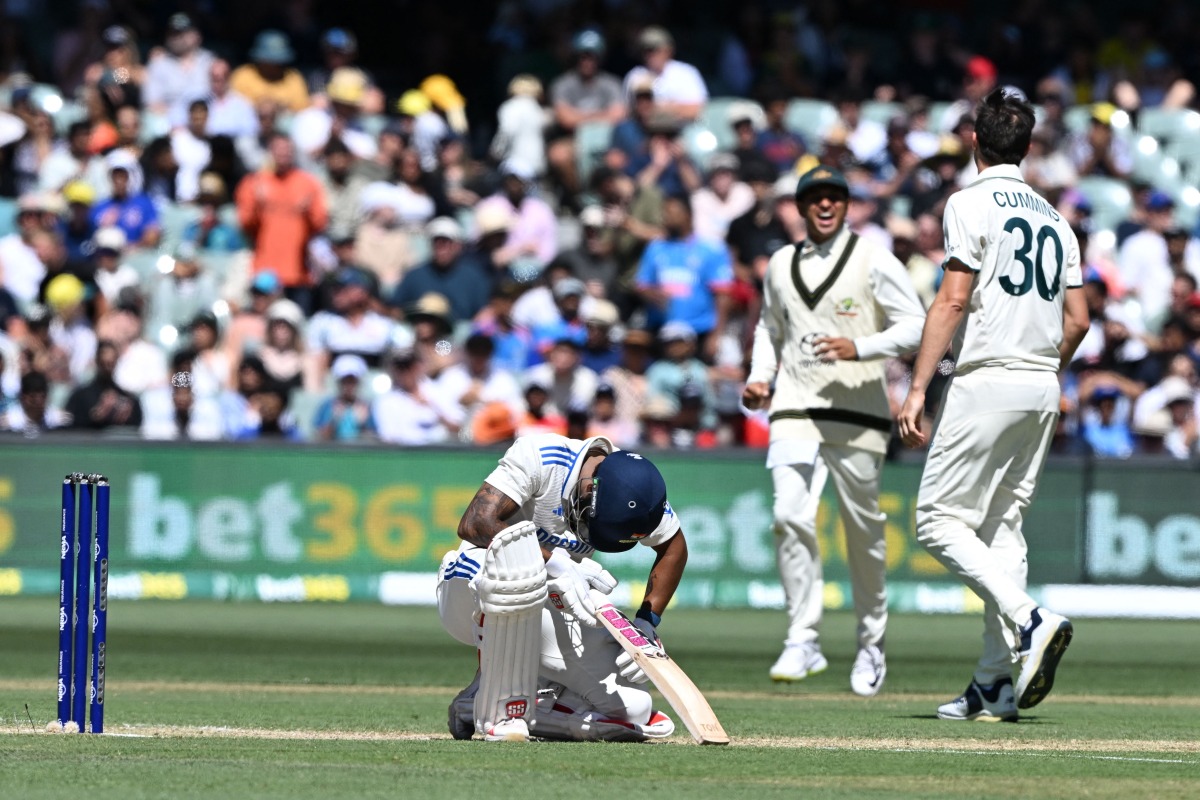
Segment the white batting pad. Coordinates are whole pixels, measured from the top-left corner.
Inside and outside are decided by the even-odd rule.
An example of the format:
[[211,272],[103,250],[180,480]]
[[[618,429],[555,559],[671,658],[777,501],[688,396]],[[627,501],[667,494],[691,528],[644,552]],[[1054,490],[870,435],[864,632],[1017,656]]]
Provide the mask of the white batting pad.
[[474,702],[476,731],[484,736],[495,723],[507,718],[520,718],[533,725],[541,638],[541,614],[547,595],[545,566],[533,523],[519,523],[497,534],[486,553],[481,574],[474,583],[482,619],[483,633],[480,648],[480,687]]

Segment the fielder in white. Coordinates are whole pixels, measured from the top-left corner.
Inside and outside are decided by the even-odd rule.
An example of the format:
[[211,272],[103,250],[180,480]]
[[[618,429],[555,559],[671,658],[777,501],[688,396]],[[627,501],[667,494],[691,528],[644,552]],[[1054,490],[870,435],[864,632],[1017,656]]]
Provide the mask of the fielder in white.
[[[1078,243],[1067,222],[1022,180],[1019,164],[1028,151],[1034,120],[1032,108],[1018,97],[996,89],[979,106],[974,134],[978,179],[948,200],[944,217],[945,246],[944,279],[927,318],[910,390],[899,418],[902,437],[911,447],[926,443],[922,425],[926,387],[954,338],[957,366],[944,400],[920,485],[916,518],[918,540],[985,601],[984,653],[964,694],[938,708],[938,717],[951,720],[1016,720],[1019,708],[1036,706],[1052,688],[1056,667],[1071,638],[1072,625],[1065,617],[1039,607],[1026,591],[1027,545],[1022,530],[1022,515],[1031,502],[1056,427],[1061,393],[1057,373],[1069,361],[1088,327]],[[1012,678],[1014,660],[1021,664],[1014,689]]]
[[860,646],[851,673],[851,687],[856,694],[869,697],[879,692],[886,674],[884,642],[887,617],[884,515],[878,505],[880,470],[892,428],[882,359],[914,350],[919,342],[925,313],[903,264],[891,252],[855,235],[844,225],[849,195],[846,179],[835,169],[819,165],[799,178],[795,202],[806,222],[807,239],[779,250],[770,259],[764,281],[762,313],[755,333],[751,370],[742,400],[749,409],[770,406],[770,439],[766,465],[772,472],[777,556],[790,619],[784,650],[769,672],[775,681],[797,681],[828,667],[818,640],[824,587],[816,527],[820,496],[828,476],[832,476],[844,525]]
[[458,531],[463,544],[443,557],[437,591],[440,620],[453,638],[479,649],[479,668],[474,681],[455,698],[449,709],[449,728],[455,738],[468,739],[477,734],[490,741],[524,741],[533,736],[550,739],[636,741],[669,736],[675,730],[671,718],[653,708],[651,695],[639,686],[647,677],[596,619],[597,594],[610,594],[617,580],[590,557],[594,552],[621,552],[641,543],[656,551],[643,602],[633,622],[651,639],[658,642],[656,628],[681,579],[687,558],[687,545],[678,520],[667,501],[665,482],[654,464],[639,454],[618,450],[606,437],[572,440],[554,433],[519,437],[485,481],[461,518]]

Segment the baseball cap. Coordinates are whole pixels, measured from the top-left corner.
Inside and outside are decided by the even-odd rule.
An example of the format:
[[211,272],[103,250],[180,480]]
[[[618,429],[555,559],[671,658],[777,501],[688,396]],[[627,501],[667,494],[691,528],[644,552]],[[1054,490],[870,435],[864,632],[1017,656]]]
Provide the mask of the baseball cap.
[[106,226],[97,230],[93,237],[93,244],[98,251],[103,250],[119,252],[123,250],[127,243],[127,236],[121,228],[113,226]]
[[994,81],[997,77],[997,69],[993,62],[982,56],[974,56],[968,60],[965,69],[967,77],[976,80],[984,79]]
[[87,292],[83,282],[75,275],[68,273],[61,273],[50,280],[47,284],[45,290],[45,300],[55,311],[60,312],[67,308],[75,306],[82,302],[86,296]]
[[413,320],[424,317],[430,317],[446,321],[450,320],[452,315],[449,301],[445,295],[435,292],[426,292],[411,307],[408,312],[409,319]]
[[641,539],[653,533],[660,523],[667,508],[666,485],[662,475],[654,464],[639,454],[628,451],[618,451],[608,455],[601,461],[594,474],[590,513],[584,513],[580,526],[579,536],[599,552],[621,552],[631,549]]
[[513,224],[513,214],[508,208],[502,205],[491,204],[477,207],[475,215],[475,225],[479,236],[483,237],[498,232],[507,232]]
[[690,342],[695,341],[696,337],[695,329],[687,322],[679,320],[675,320],[666,323],[660,330],[659,334],[659,338],[661,342],[686,341]]
[[95,202],[96,197],[96,193],[93,187],[89,184],[80,180],[74,180],[64,186],[63,191],[63,196],[68,203],[90,206]]
[[106,46],[110,48],[120,47],[128,44],[131,38],[129,32],[123,27],[119,25],[112,25],[104,29],[101,35],[101,39]]
[[731,153],[720,152],[713,155],[709,163],[709,172],[712,174],[722,170],[734,172],[736,173],[739,167],[740,162],[737,156]]
[[594,299],[584,317],[585,324],[594,324],[604,326],[616,325],[619,320],[619,312],[615,304],[605,299]]
[[1099,102],[1092,105],[1091,115],[1091,119],[1096,122],[1105,125],[1111,125],[1113,117],[1118,109],[1113,103],[1103,102]]
[[554,284],[553,291],[553,296],[558,299],[570,296],[583,296],[586,292],[586,286],[582,281],[574,277],[564,277]]
[[305,318],[302,309],[294,302],[285,298],[274,301],[268,308],[267,315],[268,322],[277,321],[282,321],[289,324],[298,331],[304,327]]
[[1171,196],[1164,192],[1156,190],[1150,194],[1146,204],[1147,209],[1151,211],[1162,211],[1172,209],[1175,204]]
[[531,181],[535,176],[534,170],[526,163],[522,160],[518,159],[506,159],[500,166],[499,172],[503,177],[511,176],[516,177],[523,181]]
[[251,283],[250,290],[253,292],[266,295],[273,294],[277,291],[280,285],[279,279],[275,272],[271,270],[264,270],[256,275]]
[[361,104],[367,90],[368,82],[366,75],[360,70],[354,67],[339,67],[332,72],[326,87],[326,94],[332,102],[353,106],[357,106]]
[[795,188],[795,196],[798,202],[805,193],[812,189],[825,186],[837,188],[849,193],[849,187],[843,174],[835,168],[823,165],[819,165],[802,174]]
[[541,81],[535,76],[527,73],[523,73],[515,76],[511,79],[508,85],[508,93],[513,96],[524,96],[536,98],[542,94],[543,89]]
[[357,42],[355,36],[350,32],[342,28],[332,28],[324,33],[321,40],[323,46],[332,50],[344,53],[352,53],[357,51]]
[[344,267],[335,274],[334,279],[335,284],[340,288],[351,287],[358,287],[370,292],[374,290],[374,283],[369,275],[363,270],[355,267]]
[[276,30],[265,30],[258,34],[250,51],[249,56],[251,60],[271,64],[289,64],[296,58],[289,39],[283,32]]
[[599,228],[604,227],[605,217],[603,209],[597,205],[588,205],[582,209],[579,215],[579,220],[582,226],[586,228]]
[[437,217],[430,221],[426,228],[426,233],[430,239],[443,238],[458,242],[464,241],[464,234],[462,228],[456,220],[448,217]]
[[428,112],[432,109],[432,102],[426,94],[418,89],[410,89],[403,93],[396,103],[396,109],[401,115],[416,117]]
[[641,33],[638,40],[641,50],[655,50],[673,46],[673,39],[670,33],[666,29],[659,26],[647,26]]
[[1114,386],[1105,385],[1095,389],[1092,394],[1092,402],[1098,402],[1109,399],[1116,399],[1122,396],[1121,390]]
[[360,378],[367,373],[367,364],[361,356],[353,354],[342,354],[335,359],[331,368],[331,372],[335,379],[340,380],[347,377]]
[[1178,376],[1169,376],[1160,383],[1159,387],[1164,405],[1170,405],[1177,402],[1193,402],[1196,398],[1196,393],[1186,379]]
[[595,53],[599,54],[604,52],[606,47],[604,38],[599,32],[590,29],[579,32],[573,39],[572,46],[575,53]]
[[195,26],[190,17],[184,13],[175,13],[168,19],[167,30],[169,34],[179,33],[194,29]]

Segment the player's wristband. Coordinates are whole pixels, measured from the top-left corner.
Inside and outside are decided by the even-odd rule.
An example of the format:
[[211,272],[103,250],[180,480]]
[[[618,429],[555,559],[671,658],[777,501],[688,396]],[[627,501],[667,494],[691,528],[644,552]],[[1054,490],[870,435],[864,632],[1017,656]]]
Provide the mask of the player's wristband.
[[636,612],[635,617],[648,621],[653,627],[657,629],[661,622],[661,615],[655,613],[648,607],[642,607]]

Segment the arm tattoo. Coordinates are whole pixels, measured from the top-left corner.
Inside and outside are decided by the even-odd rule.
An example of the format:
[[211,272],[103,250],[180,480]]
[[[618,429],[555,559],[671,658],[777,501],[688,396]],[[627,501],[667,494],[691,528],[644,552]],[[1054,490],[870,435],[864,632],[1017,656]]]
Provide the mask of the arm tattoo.
[[461,518],[457,531],[460,538],[479,547],[486,548],[496,534],[508,526],[506,520],[519,510],[518,504],[502,492],[485,482],[478,491]]

